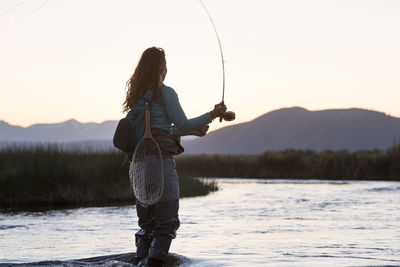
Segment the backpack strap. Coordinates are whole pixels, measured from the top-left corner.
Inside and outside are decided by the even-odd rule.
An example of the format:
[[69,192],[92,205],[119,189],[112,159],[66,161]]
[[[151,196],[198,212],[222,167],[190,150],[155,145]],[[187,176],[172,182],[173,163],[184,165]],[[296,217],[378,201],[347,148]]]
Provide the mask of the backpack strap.
[[155,98],[152,98],[152,90],[148,90],[145,94],[143,98],[149,105],[149,108],[152,105],[153,101],[154,101],[160,105],[168,119],[169,121],[168,115],[166,111],[165,102],[163,98],[162,91],[159,93],[161,93],[159,97]]
[[149,108],[150,108],[153,102],[154,101],[155,101],[160,105],[164,112],[168,120],[171,121],[169,118],[168,114],[166,110],[166,107],[165,102],[163,98],[162,90],[159,92],[161,93],[159,97],[156,98],[158,99],[152,98],[153,92],[150,88],[149,90],[147,90],[143,98],[145,101],[145,102],[149,104]]
[[170,121],[167,111],[166,112],[166,107],[165,102],[163,96],[162,90],[160,90],[160,95],[156,100],[156,102],[160,105],[164,112],[168,120]]
[[147,90],[143,98],[147,104],[148,103],[151,104],[152,100],[152,96],[153,92],[152,90]]

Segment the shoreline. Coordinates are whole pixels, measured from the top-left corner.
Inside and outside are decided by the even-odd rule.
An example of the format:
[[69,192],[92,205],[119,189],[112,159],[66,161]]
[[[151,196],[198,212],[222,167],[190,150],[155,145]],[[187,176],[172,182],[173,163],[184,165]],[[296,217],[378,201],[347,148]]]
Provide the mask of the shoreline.
[[[0,194],[0,213],[34,212],[45,212],[55,210],[63,210],[85,208],[117,207],[126,206],[134,206],[136,205],[133,194],[132,192],[132,197],[128,199],[113,201],[106,201],[90,202],[90,201],[75,203],[55,203],[50,201],[46,201],[39,203],[35,202],[23,201],[14,206],[4,205],[4,198],[3,200]],[[180,181],[180,188],[182,188],[180,195],[180,199],[202,196],[205,196],[212,192],[220,190],[215,182],[200,181],[191,177],[183,177]],[[131,190],[130,188],[126,190]]]
[[334,151],[327,150],[321,152],[317,152],[310,150],[295,150],[291,149],[282,151],[270,151],[260,155],[186,155],[178,156],[176,160],[178,170],[182,173],[190,174],[191,176],[200,177],[248,178],[281,179],[302,179],[335,180],[364,180],[387,181],[400,181],[400,144],[385,151],[379,150],[363,150],[354,152],[350,152],[346,150]]
[[[134,204],[134,199],[129,183],[128,174],[129,164],[123,164],[123,155],[117,151],[101,152],[88,152],[61,151],[54,147],[15,148],[0,151],[0,210],[44,210],[87,207],[97,207]],[[386,151],[377,150],[350,152],[345,150],[316,152],[308,150],[291,150],[268,152],[258,155],[182,155],[175,158],[177,171],[179,176],[180,197],[203,196],[218,189],[217,183],[201,181],[192,177],[230,178],[245,179],[249,178],[279,180],[284,179],[293,180],[311,179],[315,180],[346,181],[400,181],[400,146],[396,146]]]
[[[91,153],[71,152],[64,152],[53,148],[37,147],[36,148],[0,150],[0,209],[14,210],[51,209],[78,207],[102,206],[134,204],[134,196],[128,179],[129,164],[123,164],[123,154],[116,152],[95,152]],[[192,176],[184,174],[179,174],[180,197],[185,197],[206,195],[210,192],[218,190],[216,183],[204,183],[192,178]]]

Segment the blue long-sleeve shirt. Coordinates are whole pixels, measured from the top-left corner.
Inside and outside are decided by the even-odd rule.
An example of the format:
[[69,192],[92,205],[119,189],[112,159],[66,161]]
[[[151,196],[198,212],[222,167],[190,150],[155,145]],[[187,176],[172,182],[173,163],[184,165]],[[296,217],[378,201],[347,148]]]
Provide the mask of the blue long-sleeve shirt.
[[156,101],[152,101],[151,112],[151,119],[150,128],[159,128],[171,132],[175,134],[182,133],[186,133],[199,128],[212,122],[211,117],[208,112],[200,116],[188,120],[180,104],[178,96],[174,89],[170,87],[163,85],[161,89],[162,95],[164,102],[164,108]]

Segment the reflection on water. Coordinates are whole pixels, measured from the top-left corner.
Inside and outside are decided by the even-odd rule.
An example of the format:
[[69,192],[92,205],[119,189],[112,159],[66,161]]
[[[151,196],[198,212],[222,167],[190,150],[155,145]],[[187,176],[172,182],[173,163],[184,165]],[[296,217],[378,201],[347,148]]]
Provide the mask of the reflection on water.
[[[400,265],[400,182],[337,182],[303,180],[299,181],[271,180],[218,180],[221,190],[208,196],[191,198],[181,200],[180,211],[181,227],[178,231],[178,238],[172,242],[171,251],[191,259],[194,266],[365,266]],[[134,206],[72,209],[44,212],[25,212],[9,214],[0,214],[0,262],[30,262],[48,260],[68,260],[125,253],[134,251],[134,234],[137,229],[137,219]]]

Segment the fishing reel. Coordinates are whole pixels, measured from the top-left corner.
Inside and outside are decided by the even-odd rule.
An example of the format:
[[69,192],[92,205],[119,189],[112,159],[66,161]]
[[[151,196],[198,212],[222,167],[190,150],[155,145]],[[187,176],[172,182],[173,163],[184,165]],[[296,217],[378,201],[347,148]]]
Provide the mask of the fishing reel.
[[232,111],[227,111],[224,115],[220,117],[220,122],[222,122],[222,120],[228,121],[232,121],[235,120],[236,117],[234,112]]

